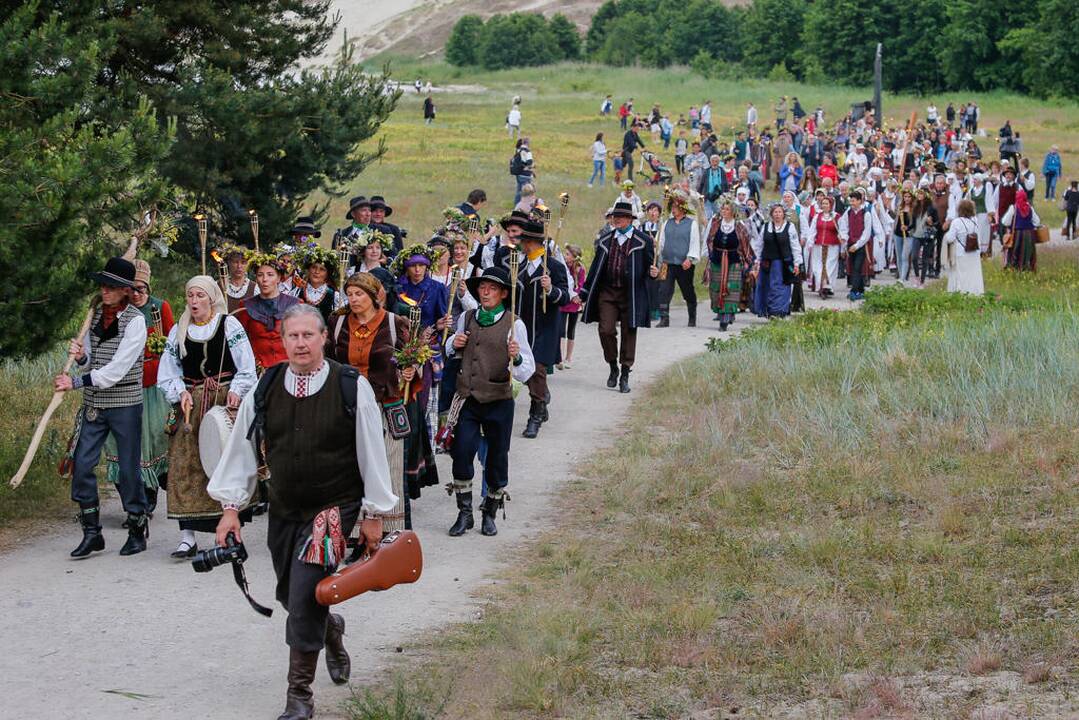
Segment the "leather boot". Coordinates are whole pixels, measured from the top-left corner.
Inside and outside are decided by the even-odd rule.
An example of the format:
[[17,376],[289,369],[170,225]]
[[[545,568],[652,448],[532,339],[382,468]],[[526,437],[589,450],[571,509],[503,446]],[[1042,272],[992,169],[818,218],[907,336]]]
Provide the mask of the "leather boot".
[[696,327],[697,306],[694,304],[687,307],[688,313],[688,327]]
[[345,632],[345,621],[343,617],[337,614],[329,613],[325,638],[325,661],[328,672],[333,682],[338,685],[346,684],[350,676],[350,657],[343,644],[343,636]]
[[523,433],[523,437],[529,439],[533,439],[537,437],[542,422],[543,402],[532,400],[530,406],[529,414],[525,429]]
[[277,720],[309,720],[314,717],[313,693],[310,687],[314,680],[316,671],[319,652],[304,652],[290,648],[288,679],[288,687],[285,710]]
[[658,328],[664,328],[669,327],[669,319],[670,321],[669,312],[669,305],[660,305],[659,310],[659,321],[657,325]]
[[630,370],[629,366],[623,366],[619,378],[618,383],[619,393],[630,393],[629,381],[628,381]]
[[473,495],[471,491],[467,492],[457,492],[456,497],[457,506],[459,513],[457,519],[449,530],[449,535],[455,537],[461,536],[468,530],[474,528],[474,520],[472,512]]
[[611,362],[610,365],[610,373],[607,382],[607,388],[614,388],[618,385],[619,371],[617,363]]
[[94,507],[81,509],[78,516],[83,532],[83,537],[81,542],[69,555],[74,558],[87,557],[91,552],[105,550],[105,544],[99,520],[99,507]]
[[497,535],[497,528],[495,522],[495,517],[498,509],[502,504],[502,500],[493,500],[489,497],[484,499],[484,501],[481,507],[482,513],[481,534],[485,536],[492,536]]
[[128,539],[118,553],[122,556],[127,556],[136,554],[146,550],[149,533],[148,526],[148,517],[144,514],[139,514],[129,513],[127,518],[128,528]]

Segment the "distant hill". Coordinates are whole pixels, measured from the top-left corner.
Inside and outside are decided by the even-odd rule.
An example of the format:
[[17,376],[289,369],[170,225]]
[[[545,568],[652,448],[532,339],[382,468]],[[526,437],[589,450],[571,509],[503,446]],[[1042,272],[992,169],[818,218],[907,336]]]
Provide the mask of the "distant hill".
[[561,13],[578,25],[583,35],[602,0],[335,0],[332,11],[342,14],[337,37],[328,45],[328,52],[336,51],[345,33],[356,48],[357,58],[364,59],[391,50],[395,53],[420,56],[441,52],[453,26],[461,16],[471,13],[486,18],[497,13],[508,13],[517,11],[538,12],[548,16]]

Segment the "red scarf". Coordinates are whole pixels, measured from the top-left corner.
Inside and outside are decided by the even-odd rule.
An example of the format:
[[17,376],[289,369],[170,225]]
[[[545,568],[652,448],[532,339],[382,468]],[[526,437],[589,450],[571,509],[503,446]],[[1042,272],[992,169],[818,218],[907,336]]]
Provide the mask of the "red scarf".
[[1029,217],[1031,212],[1031,207],[1028,200],[1028,196],[1024,188],[1019,188],[1016,193],[1015,202],[1016,212],[1023,217]]
[[125,299],[114,305],[104,305],[102,309],[101,323],[101,327],[105,329],[109,328],[116,319],[116,317],[126,309],[129,301]]

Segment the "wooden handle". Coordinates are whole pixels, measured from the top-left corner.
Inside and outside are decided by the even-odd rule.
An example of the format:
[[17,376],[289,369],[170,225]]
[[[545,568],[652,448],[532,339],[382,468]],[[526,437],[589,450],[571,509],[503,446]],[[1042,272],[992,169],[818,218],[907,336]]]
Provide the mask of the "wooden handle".
[[[38,449],[46,427],[52,416],[61,404],[66,393],[62,391],[55,391],[49,404],[39,421],[20,467],[10,481],[10,486],[17,489],[26,476]],[[99,297],[98,295],[91,304],[78,333],[75,339],[81,339],[88,332]],[[68,374],[75,360],[75,355],[70,350],[61,374]]]

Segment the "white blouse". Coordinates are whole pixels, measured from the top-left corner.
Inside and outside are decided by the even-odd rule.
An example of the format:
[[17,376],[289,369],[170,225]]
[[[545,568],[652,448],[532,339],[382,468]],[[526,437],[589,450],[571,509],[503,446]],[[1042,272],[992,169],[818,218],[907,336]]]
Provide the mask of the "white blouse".
[[[385,448],[382,411],[367,380],[361,374],[357,381],[356,426],[355,430],[357,463],[363,481],[364,495],[362,506],[366,515],[386,514],[393,511],[398,499],[392,490]],[[249,393],[240,405],[234,425],[217,466],[211,476],[207,489],[208,494],[223,505],[245,507],[255,494],[258,475],[258,461],[254,437],[247,439],[247,431],[254,419],[254,393]],[[323,361],[322,366],[308,377],[307,397],[315,396],[323,387],[329,375],[329,364]],[[285,369],[284,388],[291,396],[296,394],[296,373],[289,367]]]
[[[257,381],[254,355],[246,333],[239,321],[231,315],[227,315],[225,329],[226,342],[235,365],[237,369],[231,380],[229,390],[242,398],[247,394]],[[187,389],[180,358],[177,337],[179,327],[178,323],[171,328],[167,340],[165,350],[160,359],[157,385],[164,393],[169,404],[179,402],[181,394]],[[195,341],[205,342],[211,339],[217,331],[221,315],[216,313],[214,317],[208,324],[200,326],[191,323],[188,328],[188,337]]]

